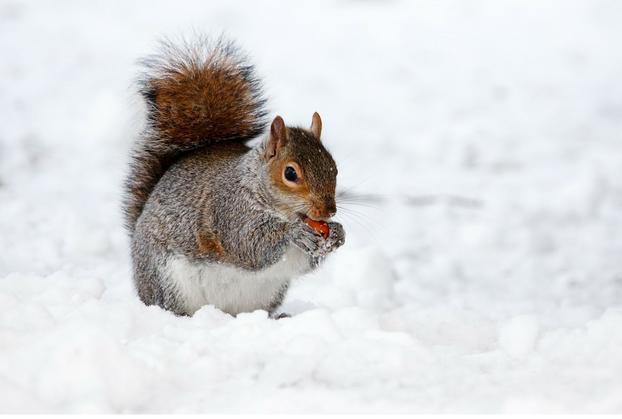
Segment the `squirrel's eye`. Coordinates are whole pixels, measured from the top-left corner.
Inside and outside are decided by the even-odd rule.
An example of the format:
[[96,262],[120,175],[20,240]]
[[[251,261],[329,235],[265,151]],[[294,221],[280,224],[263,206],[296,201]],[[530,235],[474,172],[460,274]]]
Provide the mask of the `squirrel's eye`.
[[294,182],[298,179],[298,176],[295,169],[293,167],[289,166],[285,169],[284,175],[287,180]]

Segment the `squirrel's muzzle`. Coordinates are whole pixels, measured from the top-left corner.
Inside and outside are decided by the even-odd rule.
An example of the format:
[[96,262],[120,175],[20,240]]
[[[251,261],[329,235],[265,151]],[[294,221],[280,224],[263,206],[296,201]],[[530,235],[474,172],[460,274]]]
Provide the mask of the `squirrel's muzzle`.
[[336,204],[333,198],[326,200],[316,205],[311,209],[311,217],[316,220],[320,220],[325,221],[329,219],[335,215],[337,211]]

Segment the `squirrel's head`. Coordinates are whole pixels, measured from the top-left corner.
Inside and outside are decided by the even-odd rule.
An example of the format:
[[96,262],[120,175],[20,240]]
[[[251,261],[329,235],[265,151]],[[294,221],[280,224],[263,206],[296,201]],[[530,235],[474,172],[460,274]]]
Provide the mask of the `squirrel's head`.
[[315,220],[327,220],[336,214],[335,191],[336,187],[337,167],[331,155],[325,148],[320,140],[322,124],[319,114],[314,113],[310,129],[291,127],[286,127],[282,118],[278,115],[271,124],[270,132],[266,139],[264,150],[264,158],[268,164],[271,187],[273,191],[276,209],[287,219],[292,221],[298,218],[304,218],[308,217]]

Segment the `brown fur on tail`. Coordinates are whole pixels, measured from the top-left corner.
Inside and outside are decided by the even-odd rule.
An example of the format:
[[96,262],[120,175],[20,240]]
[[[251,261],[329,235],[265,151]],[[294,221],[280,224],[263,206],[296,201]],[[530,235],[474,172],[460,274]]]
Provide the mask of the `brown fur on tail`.
[[219,141],[246,141],[258,136],[267,127],[265,103],[259,82],[254,73],[253,67],[233,43],[222,38],[212,41],[205,38],[199,38],[191,42],[181,41],[177,44],[167,40],[161,42],[161,52],[139,61],[146,71],[138,79],[139,91],[147,104],[147,125],[133,152],[130,173],[126,183],[125,211],[126,215],[126,226],[131,234],[146,202],[153,189],[168,167],[185,152],[202,148]]

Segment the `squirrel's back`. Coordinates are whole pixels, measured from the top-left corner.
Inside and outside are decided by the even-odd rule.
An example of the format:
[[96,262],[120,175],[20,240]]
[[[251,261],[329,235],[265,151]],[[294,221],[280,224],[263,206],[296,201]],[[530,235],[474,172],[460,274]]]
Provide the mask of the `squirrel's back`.
[[190,42],[184,41],[174,44],[169,41],[161,41],[159,53],[145,58],[140,62],[145,70],[138,81],[139,89],[147,108],[146,126],[133,152],[130,173],[126,182],[125,206],[126,226],[132,235],[145,205],[156,184],[168,168],[185,153],[205,147],[220,141],[247,141],[259,135],[266,127],[265,101],[252,65],[233,43],[222,38],[215,40],[200,38]]

